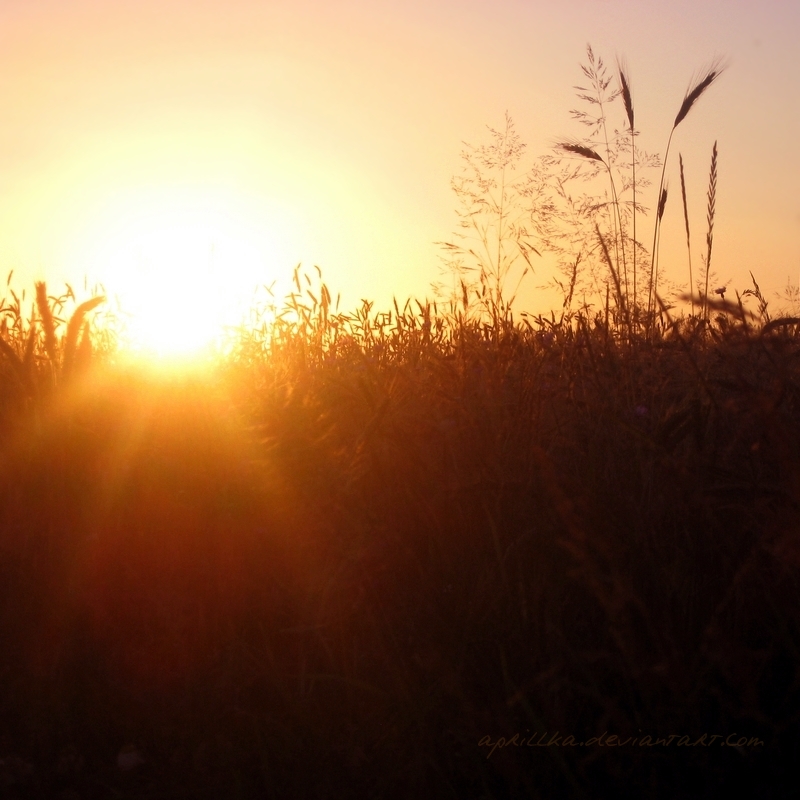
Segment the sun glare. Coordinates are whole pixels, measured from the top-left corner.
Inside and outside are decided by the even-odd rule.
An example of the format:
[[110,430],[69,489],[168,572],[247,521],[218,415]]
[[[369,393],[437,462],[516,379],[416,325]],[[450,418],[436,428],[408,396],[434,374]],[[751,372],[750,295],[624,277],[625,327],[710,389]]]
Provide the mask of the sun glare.
[[220,343],[227,327],[236,326],[247,312],[257,286],[274,281],[278,270],[289,272],[288,264],[281,264],[279,233],[241,198],[233,198],[222,193],[168,190],[137,191],[117,200],[114,208],[106,213],[102,230],[96,232],[88,261],[92,275],[99,275],[109,294],[117,296],[126,318],[131,345],[142,354],[160,357],[195,357]]

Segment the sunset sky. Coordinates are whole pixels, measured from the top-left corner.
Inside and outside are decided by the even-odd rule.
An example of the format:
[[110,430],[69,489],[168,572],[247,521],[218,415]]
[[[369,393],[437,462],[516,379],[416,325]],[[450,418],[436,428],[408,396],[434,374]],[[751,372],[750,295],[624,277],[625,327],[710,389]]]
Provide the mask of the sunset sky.
[[[320,266],[328,285],[351,307],[363,296],[387,305],[391,297],[424,296],[438,276],[438,240],[449,239],[457,224],[449,178],[460,170],[462,142],[487,143],[487,126],[501,127],[507,109],[532,157],[546,152],[557,138],[582,134],[569,115],[587,42],[610,63],[623,55],[631,75],[641,147],[663,154],[669,130],[691,78],[718,56],[730,65],[676,132],[670,163],[671,187],[677,191],[677,154],[683,154],[699,266],[711,148],[719,141],[719,178],[713,263],[721,283],[743,290],[751,269],[769,298],[800,274],[800,167],[794,154],[800,137],[800,61],[797,55],[800,7],[796,0],[651,2],[644,0],[291,0],[0,0],[0,271],[15,269],[14,287],[45,277],[54,289],[65,282],[102,281],[131,304],[156,317],[177,306],[229,305],[258,285],[289,278],[296,263]],[[662,265],[674,280],[686,279],[681,207],[677,201],[666,210]],[[548,262],[541,261],[523,299],[533,311],[545,301],[534,288],[548,279]]]

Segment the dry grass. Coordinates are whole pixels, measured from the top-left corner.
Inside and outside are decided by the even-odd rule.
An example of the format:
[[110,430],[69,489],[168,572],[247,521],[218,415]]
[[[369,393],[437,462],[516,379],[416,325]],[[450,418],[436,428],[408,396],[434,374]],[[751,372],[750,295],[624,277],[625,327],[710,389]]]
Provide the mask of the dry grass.
[[[60,315],[70,302],[75,303],[74,293],[68,285],[65,295],[57,297],[49,296],[45,282],[35,283],[35,301],[27,318],[24,313],[25,291],[20,298],[10,287],[12,272],[7,281],[11,297],[0,300],[0,351],[4,357],[0,362],[0,370],[12,370],[17,379],[16,389],[29,399],[68,377],[75,367],[87,366],[92,356],[92,328],[86,317],[105,301],[105,296],[98,295],[76,306],[67,322]],[[96,337],[103,343],[99,354],[109,356],[116,346],[112,325]],[[110,319],[107,315],[103,322],[109,323]],[[66,332],[60,333],[65,324]]]
[[691,246],[690,228],[686,190],[685,180],[684,165],[682,155],[679,154],[679,163],[681,187],[682,200],[684,215],[689,268],[689,291],[692,296],[691,305],[691,312],[693,317],[695,312],[693,295],[694,291],[694,284],[692,267]]
[[[787,797],[800,721],[800,547],[800,321],[795,316],[772,319],[758,283],[731,300],[702,297],[704,314],[674,318],[649,284],[658,311],[640,323],[635,259],[630,297],[621,204],[614,191],[615,242],[596,225],[592,236],[610,275],[601,312],[571,310],[581,253],[576,255],[561,315],[514,317],[501,280],[520,251],[527,262],[526,230],[513,228],[515,249],[502,249],[514,195],[504,197],[472,231],[486,253],[450,243],[448,252],[476,257],[478,285],[462,278],[450,302],[408,301],[380,311],[369,302],[344,313],[318,274],[294,273],[294,290],[282,303],[272,297],[236,335],[225,358],[204,373],[167,377],[115,362],[112,324],[96,324],[97,297],[61,317],[75,296],[49,297],[42,283],[27,318],[24,293],[0,304],[0,769],[9,797],[455,797],[714,797],[743,790]],[[655,746],[520,746],[518,742],[572,736],[579,742],[603,735],[651,739]],[[686,93],[675,128],[721,71],[715,66]],[[513,161],[522,148],[509,121],[492,148],[469,151],[484,160],[511,141]],[[716,191],[716,145],[709,189],[706,282],[709,274]],[[590,50],[589,79],[605,103],[610,79]],[[479,200],[472,177],[459,186],[465,222]],[[568,142],[563,151],[609,166],[593,146]],[[630,82],[619,69],[635,170]],[[661,180],[655,234],[667,202]],[[762,744],[722,745],[731,734]]]
[[[709,796],[759,780],[772,797],[784,791],[798,724],[798,553],[800,352],[792,319],[765,324],[724,301],[712,301],[713,320],[672,320],[657,337],[633,339],[609,316],[487,321],[466,318],[463,308],[411,302],[380,313],[367,304],[349,314],[334,309],[327,287],[298,273],[295,292],[269,325],[242,330],[238,348],[212,374],[170,379],[102,364],[60,387],[38,416],[3,423],[0,594],[0,735],[5,785],[18,796],[227,797],[593,797],[633,786],[638,797]],[[505,748],[488,757],[480,739],[544,733],[576,736],[758,736],[764,747]],[[133,747],[145,763],[124,773],[115,760]]]
[[[665,151],[661,179],[659,189],[659,197],[663,197],[667,163],[672,139],[676,129],[687,116],[700,98],[720,76],[726,68],[722,62],[716,60],[708,69],[703,72],[701,77],[692,83],[687,91],[671,129]],[[657,277],[658,263],[658,240],[661,218],[658,216],[654,228],[653,245],[649,289],[648,310],[653,307],[658,289]]]
[[709,179],[707,214],[707,225],[705,267],[705,288],[703,300],[706,319],[708,314],[709,282],[711,267],[711,260],[713,240],[713,233],[715,217],[717,176],[717,158],[718,154],[716,140],[713,147]]
[[[576,286],[586,289],[586,279],[578,273],[578,264],[589,273],[590,299],[583,304],[602,302],[602,294],[607,291],[615,306],[613,314],[630,325],[630,335],[636,335],[643,329],[651,332],[661,320],[659,286],[662,279],[659,262],[660,232],[668,195],[666,173],[671,142],[677,128],[726,67],[715,61],[688,89],[670,132],[663,160],[638,148],[633,99],[628,71],[618,60],[616,77],[619,88],[611,89],[613,79],[601,59],[588,47],[588,62],[581,67],[588,84],[576,87],[579,99],[588,105],[586,110],[572,110],[571,117],[589,130],[583,139],[563,140],[556,145],[557,156],[542,158],[550,183],[537,194],[532,212],[543,246],[559,259],[559,267],[568,277],[568,285],[555,281],[565,294],[565,308],[571,308]],[[657,192],[652,248],[649,253],[637,239],[637,219],[646,210],[637,200],[650,182],[641,175],[650,167],[661,167],[661,177]],[[610,193],[590,195],[582,188],[576,197],[565,188],[575,181],[594,181],[602,173],[607,177]],[[624,113],[623,131],[613,128],[609,119],[611,105],[620,97]],[[586,162],[584,166],[562,165],[564,152]],[[639,280],[640,264],[649,261],[649,273],[642,287]],[[685,184],[681,159],[682,191],[686,215]],[[690,267],[690,292],[693,278]]]

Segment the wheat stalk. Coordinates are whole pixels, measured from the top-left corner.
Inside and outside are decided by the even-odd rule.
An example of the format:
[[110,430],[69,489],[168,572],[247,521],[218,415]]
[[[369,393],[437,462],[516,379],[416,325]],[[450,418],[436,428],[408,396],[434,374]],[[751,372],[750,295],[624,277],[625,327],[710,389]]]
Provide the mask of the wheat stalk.
[[683,207],[684,213],[686,236],[689,265],[690,285],[690,295],[692,312],[694,316],[693,285],[692,262],[690,240],[690,227],[689,222],[687,198],[685,182],[684,167],[681,153],[679,155],[680,175]]
[[[656,250],[660,241],[660,224],[663,217],[668,196],[668,188],[666,185],[662,187],[658,204],[656,218],[657,239],[654,245],[654,251]],[[653,265],[651,262],[651,286],[657,286],[658,276],[658,264],[656,261],[655,270],[653,270]],[[656,295],[655,288],[652,294]],[[648,307],[648,317],[650,310]]]
[[[66,377],[72,370],[79,334],[83,326],[84,319],[87,314],[106,300],[104,296],[99,296],[86,301],[77,307],[68,324],[65,340],[64,353],[63,372]],[[84,336],[85,337],[89,331],[85,331]]]
[[[632,195],[633,199],[632,214],[632,233],[633,247],[632,260],[633,282],[634,324],[636,319],[637,297],[636,242],[636,172],[634,112],[630,83],[624,63],[618,59],[617,63],[622,96],[628,122],[631,141]],[[627,291],[627,269],[626,271],[626,293]]]
[[569,143],[565,142],[557,144],[557,147],[565,151],[581,156],[590,160],[595,160],[600,162],[605,166],[607,166],[605,160],[593,149],[578,143]]
[[[667,162],[672,138],[677,127],[684,120],[698,100],[723,72],[726,67],[717,59],[705,72],[702,78],[698,81],[687,91],[674,122],[668,140],[663,162],[661,179],[659,187],[659,196],[661,196],[665,180]],[[653,295],[657,290],[657,284],[654,284],[654,273],[658,259],[657,245],[661,218],[657,217],[654,228],[653,245],[651,256],[650,278],[648,293],[648,313],[652,308]]]
[[707,234],[706,238],[707,250],[705,266],[706,267],[704,300],[705,310],[705,318],[708,319],[708,291],[713,238],[713,231],[715,215],[716,186],[717,182],[717,159],[718,155],[717,142],[715,141],[712,152],[712,157],[710,170],[708,194],[707,223]]
[[45,349],[50,360],[52,368],[55,369],[58,364],[58,355],[55,331],[55,324],[47,293],[45,282],[36,282],[35,286],[37,306],[42,323],[45,341]]
[[683,121],[690,111],[693,106],[702,95],[719,76],[725,68],[718,60],[708,69],[704,78],[697,83],[693,89],[688,90],[673,125],[673,130]]

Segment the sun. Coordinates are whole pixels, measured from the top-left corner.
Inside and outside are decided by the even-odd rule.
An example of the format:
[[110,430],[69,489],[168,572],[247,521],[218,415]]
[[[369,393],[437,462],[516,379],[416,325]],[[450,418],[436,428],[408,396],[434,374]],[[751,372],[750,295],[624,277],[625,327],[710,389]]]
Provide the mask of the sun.
[[227,192],[153,187],[124,193],[106,210],[102,224],[97,224],[88,260],[91,274],[99,276],[110,296],[117,296],[126,319],[130,343],[138,353],[163,358],[199,356],[220,343],[229,327],[238,325],[246,314],[257,287],[272,281],[278,268],[280,232],[243,198]]

